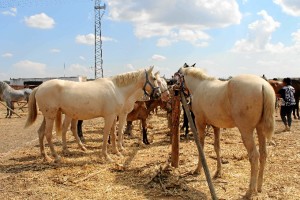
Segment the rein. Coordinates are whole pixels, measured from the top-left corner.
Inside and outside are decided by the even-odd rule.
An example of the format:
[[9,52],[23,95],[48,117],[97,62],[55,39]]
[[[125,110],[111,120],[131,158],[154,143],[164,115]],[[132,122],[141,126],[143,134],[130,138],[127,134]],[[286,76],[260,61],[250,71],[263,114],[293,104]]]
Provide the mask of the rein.
[[[148,75],[146,70],[145,69],[146,81],[143,87],[144,95],[151,97],[149,98],[153,97],[154,91],[160,88],[158,87],[154,87],[149,80]],[[150,86],[152,90],[150,95],[146,90],[146,86],[149,85],[150,85]]]

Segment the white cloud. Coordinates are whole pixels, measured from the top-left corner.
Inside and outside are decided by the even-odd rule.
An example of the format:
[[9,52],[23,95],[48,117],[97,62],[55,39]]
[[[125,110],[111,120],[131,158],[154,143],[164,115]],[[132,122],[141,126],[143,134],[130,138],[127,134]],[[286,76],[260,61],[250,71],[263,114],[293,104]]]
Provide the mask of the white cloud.
[[[95,35],[91,33],[90,34],[82,35],[77,35],[75,39],[76,43],[88,45],[94,45],[95,43]],[[101,39],[103,41],[111,41],[116,42],[116,40],[112,38],[108,37],[106,37],[102,36]]]
[[82,35],[77,35],[75,39],[76,43],[89,45],[93,45],[94,43],[95,38],[94,34],[90,33],[92,34]]
[[13,7],[14,8],[11,8],[8,10],[1,12],[3,15],[16,16],[17,12],[17,8]]
[[70,76],[77,76],[81,75],[82,76],[86,76],[88,77],[92,75],[94,70],[89,67],[78,64],[71,64],[70,67],[67,67],[67,75]]
[[238,3],[234,0],[217,0],[213,1],[201,0],[194,1],[172,0],[155,0],[147,2],[145,1],[138,1],[126,0],[122,1],[112,0],[108,2],[110,10],[109,17],[111,20],[122,21],[131,21],[134,25],[134,33],[139,38],[148,38],[158,36],[160,37],[157,43],[159,47],[168,46],[175,42],[182,41],[186,41],[197,46],[207,46],[207,41],[210,37],[202,31],[213,28],[221,28],[240,23],[242,16],[239,10]]
[[54,48],[49,50],[51,51],[49,52],[54,53],[60,53],[62,51],[59,49]]
[[131,70],[135,70],[134,66],[131,64],[127,64],[126,67],[127,68]]
[[5,53],[0,56],[7,58],[13,57],[13,54],[11,53]]
[[300,5],[299,0],[273,0],[274,3],[279,5],[285,13],[293,16],[300,16]]
[[54,19],[53,19],[45,14],[46,13],[41,13],[39,14],[33,15],[29,17],[25,17],[24,20],[26,25],[30,27],[42,29],[50,29],[54,27],[55,23]]
[[248,37],[237,41],[234,46],[233,51],[238,52],[251,52],[249,51],[257,52],[267,50],[267,47],[270,47],[270,43],[272,34],[280,25],[280,23],[276,21],[264,10],[263,10],[258,13],[262,18],[262,19],[256,21],[248,25]]
[[82,60],[86,60],[84,56],[80,56],[78,57]]
[[[26,73],[30,72],[30,74],[32,74],[45,75],[46,64],[35,62],[28,60],[23,60],[16,63],[12,66],[16,68],[21,72],[19,73],[23,72]],[[33,76],[35,75],[31,75]]]
[[166,57],[164,56],[155,54],[155,55],[152,56],[152,60],[161,61],[166,59]]

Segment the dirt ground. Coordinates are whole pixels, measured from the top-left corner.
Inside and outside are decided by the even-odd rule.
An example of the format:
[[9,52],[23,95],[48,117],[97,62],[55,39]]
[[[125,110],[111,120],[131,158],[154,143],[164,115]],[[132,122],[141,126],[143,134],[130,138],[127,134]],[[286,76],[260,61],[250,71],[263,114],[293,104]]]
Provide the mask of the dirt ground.
[[[212,199],[204,174],[196,176],[191,173],[195,168],[197,161],[197,149],[193,139],[186,140],[182,139],[180,143],[180,168],[165,167],[169,164],[171,149],[169,131],[167,127],[166,112],[160,111],[149,119],[149,137],[151,141],[151,145],[142,145],[139,124],[134,124],[133,137],[125,136],[126,150],[123,157],[111,155],[115,162],[109,164],[100,157],[101,153],[103,126],[103,119],[84,120],[83,127],[87,150],[83,152],[78,148],[71,133],[68,133],[68,146],[71,152],[69,155],[62,155],[60,138],[55,137],[56,150],[63,157],[60,164],[42,162],[40,155],[37,137],[37,130],[41,122],[41,114],[33,126],[27,129],[23,129],[27,117],[27,112],[17,111],[23,118],[14,117],[6,120],[4,107],[0,105],[0,199],[118,199]],[[273,138],[274,144],[268,146],[268,156],[264,179],[263,192],[259,195],[260,199],[300,199],[300,120],[293,120],[292,132],[282,132],[283,126],[278,116],[276,122],[276,130]],[[221,143],[221,154],[224,162],[223,167],[223,177],[212,181],[219,199],[242,199],[247,189],[250,173],[250,167],[246,151],[241,141],[240,135],[237,129],[222,130]],[[213,135],[210,131],[205,143],[205,156],[212,176],[216,166],[215,154],[213,146]],[[46,150],[51,153],[47,145]]]

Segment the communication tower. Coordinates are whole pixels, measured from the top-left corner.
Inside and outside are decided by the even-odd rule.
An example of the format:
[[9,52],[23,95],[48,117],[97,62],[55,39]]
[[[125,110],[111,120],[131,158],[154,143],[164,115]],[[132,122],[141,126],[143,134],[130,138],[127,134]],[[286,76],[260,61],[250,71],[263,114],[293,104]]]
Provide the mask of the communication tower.
[[101,21],[102,17],[104,14],[106,7],[106,5],[105,4],[101,5],[101,0],[95,0],[94,13],[95,11],[95,67],[94,65],[95,73],[95,79],[100,78],[100,77],[103,78],[103,63],[102,48]]

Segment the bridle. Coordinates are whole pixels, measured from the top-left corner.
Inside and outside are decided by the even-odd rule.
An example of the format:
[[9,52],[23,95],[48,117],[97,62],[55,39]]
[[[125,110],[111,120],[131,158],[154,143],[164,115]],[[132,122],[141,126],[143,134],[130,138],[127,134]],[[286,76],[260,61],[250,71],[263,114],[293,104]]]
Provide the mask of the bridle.
[[[151,98],[154,98],[154,94],[155,90],[157,90],[160,88],[158,87],[153,86],[149,80],[149,79],[146,69],[145,71],[146,81],[143,87],[144,95],[145,95]],[[150,86],[152,91],[150,95],[146,90],[146,86],[148,85]]]
[[176,85],[177,83],[177,85],[184,94],[187,97],[191,96],[191,95],[189,91],[187,87],[186,89],[184,75],[179,71],[175,73],[174,76],[177,81]]

